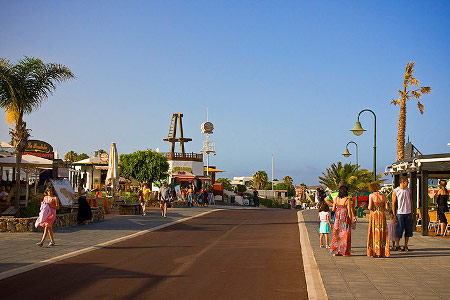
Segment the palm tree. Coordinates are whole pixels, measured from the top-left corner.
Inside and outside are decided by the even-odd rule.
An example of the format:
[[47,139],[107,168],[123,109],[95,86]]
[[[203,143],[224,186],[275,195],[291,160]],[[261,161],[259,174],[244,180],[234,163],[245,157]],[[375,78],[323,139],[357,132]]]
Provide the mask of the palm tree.
[[268,177],[266,172],[264,171],[257,171],[253,176],[254,187],[259,190],[264,188],[266,185],[268,181]]
[[20,190],[20,172],[22,153],[26,146],[28,138],[30,134],[23,119],[24,115],[30,114],[40,106],[42,102],[48,98],[56,88],[56,84],[74,77],[70,69],[62,65],[51,63],[46,64],[40,59],[26,56],[15,65],[11,64],[7,59],[0,58],[0,107],[6,110],[7,123],[16,125],[10,132],[16,152],[16,177],[15,200],[15,207],[19,208]]
[[[355,192],[368,187],[369,183],[373,181],[373,173],[366,169],[362,169],[357,165],[355,165],[348,163],[344,165],[340,162],[336,163],[338,164],[333,163],[331,167],[326,169],[326,173],[322,172],[323,176],[319,176],[319,182],[324,185],[332,191],[334,191],[338,189],[339,182],[344,181],[347,183],[350,192]],[[382,175],[377,175],[377,180],[381,179]]]
[[[397,161],[400,161],[404,159],[405,132],[406,126],[406,102],[412,97],[416,99],[418,108],[422,115],[424,106],[419,101],[423,94],[429,94],[431,91],[431,87],[419,87],[419,81],[413,77],[414,67],[415,62],[408,62],[405,71],[404,77],[403,90],[398,91],[399,95],[398,99],[392,100],[391,104],[400,105],[399,123],[398,127],[397,146]],[[415,89],[406,90],[413,85],[417,86],[419,88]]]
[[78,154],[76,152],[72,151],[69,152],[68,151],[64,157],[64,161],[70,163],[72,163],[77,160]]
[[289,186],[291,186],[293,181],[292,177],[288,176],[286,176],[283,178],[283,182],[287,184]]

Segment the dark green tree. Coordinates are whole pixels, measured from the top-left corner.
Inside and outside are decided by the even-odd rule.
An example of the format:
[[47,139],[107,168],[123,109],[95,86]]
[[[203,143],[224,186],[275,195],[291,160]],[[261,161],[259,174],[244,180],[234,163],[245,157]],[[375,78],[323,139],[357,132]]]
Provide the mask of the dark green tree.
[[78,155],[77,156],[75,162],[78,161],[79,161],[89,158],[89,157],[86,153],[82,153]]
[[77,161],[78,154],[76,152],[72,151],[71,151],[67,153],[66,154],[64,157],[64,161],[70,163],[74,163],[72,162]]
[[268,177],[266,172],[264,171],[257,171],[253,176],[254,188],[259,190],[263,189],[266,185],[268,181]]
[[142,151],[138,151],[128,154],[121,154],[119,158],[119,173],[124,177],[129,179],[133,178],[142,183],[143,182],[151,183],[160,181],[166,178],[169,170],[169,165],[166,158],[161,154],[150,149]]

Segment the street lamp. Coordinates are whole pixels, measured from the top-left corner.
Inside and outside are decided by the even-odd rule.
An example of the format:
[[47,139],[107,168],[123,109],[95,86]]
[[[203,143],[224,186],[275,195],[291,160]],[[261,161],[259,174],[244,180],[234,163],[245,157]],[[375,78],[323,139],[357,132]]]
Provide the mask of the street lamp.
[[359,120],[361,113],[367,111],[372,113],[374,117],[374,138],[373,157],[373,173],[374,181],[376,181],[376,116],[374,112],[372,110],[368,109],[363,109],[365,110],[360,111],[358,115],[357,121],[355,124],[354,128],[349,131],[352,131],[355,135],[359,136],[363,134],[365,130],[363,129]]
[[351,141],[347,143],[346,148],[343,154],[341,154],[345,157],[349,157],[351,154],[348,150],[348,145],[351,143],[355,144],[356,148],[356,164],[358,167],[358,146],[356,142]]

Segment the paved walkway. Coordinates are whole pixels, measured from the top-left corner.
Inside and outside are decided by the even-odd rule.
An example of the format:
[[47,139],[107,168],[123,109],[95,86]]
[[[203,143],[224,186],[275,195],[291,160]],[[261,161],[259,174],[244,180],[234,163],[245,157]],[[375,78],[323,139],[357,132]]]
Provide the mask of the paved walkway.
[[319,235],[318,230],[319,226],[317,210],[306,210],[302,213],[308,232],[309,238],[320,273],[329,299],[450,299],[450,240],[436,237],[424,237],[417,233],[410,240],[409,245],[412,252],[392,252],[390,258],[370,258],[366,256],[366,248],[368,225],[367,218],[358,219],[357,230],[352,232],[352,247],[353,253],[352,257],[334,257],[324,248],[320,248]]
[[48,247],[49,237],[42,248],[35,245],[42,238],[42,232],[18,233],[0,233],[0,279],[8,271],[65,255],[104,243],[112,240],[116,240],[148,229],[155,228],[176,221],[210,211],[219,208],[218,206],[212,206],[208,208],[199,207],[191,208],[173,208],[168,211],[167,218],[163,219],[159,210],[152,210],[148,212],[146,216],[132,215],[115,216],[111,218],[107,217],[104,221],[85,225],[81,225],[56,229],[54,231],[56,247]]

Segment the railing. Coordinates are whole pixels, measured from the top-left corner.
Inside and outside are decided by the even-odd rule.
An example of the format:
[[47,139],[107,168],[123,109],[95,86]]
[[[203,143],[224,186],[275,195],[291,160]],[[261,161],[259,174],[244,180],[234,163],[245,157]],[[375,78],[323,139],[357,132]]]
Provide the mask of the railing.
[[177,152],[173,153],[167,152],[163,152],[165,153],[160,153],[162,154],[169,160],[178,160],[197,161],[203,161],[203,154],[201,153],[181,153]]

